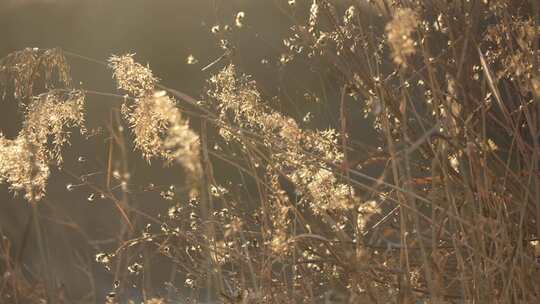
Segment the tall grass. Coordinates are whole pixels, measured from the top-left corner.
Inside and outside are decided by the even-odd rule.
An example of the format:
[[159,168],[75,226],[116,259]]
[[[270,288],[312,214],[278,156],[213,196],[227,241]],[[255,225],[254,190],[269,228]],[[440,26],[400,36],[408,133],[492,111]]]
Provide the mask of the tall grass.
[[[214,71],[198,99],[163,85],[149,67],[136,62],[131,54],[110,57],[106,62],[59,50],[26,49],[9,55],[0,61],[0,78],[6,94],[12,94],[26,117],[17,139],[0,138],[0,178],[36,208],[47,197],[46,188],[50,170],[63,164],[61,151],[74,127],[84,132],[84,101],[97,94],[121,101],[109,119],[108,161],[102,169],[104,177],[99,183],[66,169],[62,170],[79,181],[66,188],[85,187],[93,191],[88,200],[99,199],[113,203],[123,224],[116,250],[92,253],[115,278],[107,303],[129,301],[124,283],[129,275],[141,276],[139,287],[145,303],[167,303],[176,301],[242,303],[530,303],[539,302],[540,212],[540,134],[539,5],[532,1],[345,1],[313,0],[308,3],[301,1],[275,1],[292,23],[288,36],[283,38],[282,54],[274,62],[279,74],[294,65],[309,68],[329,86],[337,94],[316,96],[316,91],[306,96],[325,106],[335,119],[327,125],[309,128],[310,114],[298,117],[279,110],[284,101],[269,100],[256,81],[236,64],[235,31],[245,31],[250,17],[242,11],[231,17],[231,25],[215,25],[211,29],[225,55],[201,69]],[[184,185],[157,190],[153,184],[143,190],[157,193],[171,205],[166,216],[139,213],[134,202],[137,196],[128,159],[132,149],[151,164],[182,167]],[[108,66],[120,93],[100,92],[72,87],[66,57]],[[2,261],[9,274],[0,287],[0,296],[24,304],[29,282],[10,253],[10,241],[2,242]],[[168,295],[158,295],[152,286],[153,264],[169,264]],[[53,275],[43,267],[42,275],[46,288],[31,297],[55,303],[65,296],[50,281]],[[379,144],[363,142],[353,136],[360,121],[369,122]],[[43,234],[38,237],[45,267],[47,256]],[[39,231],[39,214],[30,224]],[[192,55],[187,63],[197,63]]]

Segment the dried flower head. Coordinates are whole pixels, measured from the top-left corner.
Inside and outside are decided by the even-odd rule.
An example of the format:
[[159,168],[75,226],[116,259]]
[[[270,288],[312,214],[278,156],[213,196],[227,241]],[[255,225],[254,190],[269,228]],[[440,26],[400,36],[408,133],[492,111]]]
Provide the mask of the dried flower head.
[[[33,89],[35,80],[42,77],[46,88],[50,89],[55,87],[57,83],[69,88],[71,80],[68,64],[61,49],[58,48],[43,50],[36,48],[27,48],[11,53],[0,61],[0,84],[3,88],[3,98],[6,94],[6,89],[12,85],[14,92],[14,98],[21,99],[27,98],[33,95]],[[55,81],[55,75],[57,76]]]
[[[300,192],[306,194],[311,207],[314,212],[320,214],[327,210],[349,209],[354,205],[354,191],[350,186],[340,183],[328,164],[341,162],[343,154],[339,149],[337,132],[333,130],[318,131],[302,130],[294,120],[264,105],[256,84],[245,75],[238,76],[233,65],[230,65],[211,78],[208,94],[217,104],[223,124],[227,124],[228,117],[232,117],[233,121],[241,127],[249,130],[260,135],[266,147],[272,147],[271,159],[273,164],[278,164],[276,168],[281,172],[285,172],[287,176],[295,185]],[[242,143],[244,139],[239,134],[229,129],[222,128],[219,133],[228,141],[236,141]]]
[[175,101],[166,95],[165,91],[158,91],[150,95],[137,99],[134,105],[128,110],[124,109],[124,114],[134,133],[135,137],[135,144],[138,149],[142,151],[143,156],[149,161],[153,158],[160,158],[169,162],[176,161],[179,163],[192,174],[199,176],[201,172],[199,157],[199,136],[189,128],[188,121],[183,118],[180,111],[177,107]]
[[[78,90],[68,92],[52,91],[33,98],[33,101],[28,105],[22,131],[18,136],[23,136],[38,147],[39,158],[51,160],[55,160],[57,165],[61,165],[63,161],[61,153],[61,148],[68,142],[70,133],[63,129],[78,127],[84,134],[84,104],[85,96],[83,92]],[[50,146],[46,143],[50,141]]]
[[367,224],[371,217],[375,215],[376,214],[380,214],[382,210],[381,209],[377,202],[373,200],[371,200],[361,204],[357,209],[357,213],[358,212],[360,216],[357,217],[357,223],[358,227],[361,232],[365,232],[365,229]]
[[16,139],[12,140],[7,139],[0,135],[0,181],[9,183],[10,189],[16,192],[25,191],[25,198],[29,201],[39,201],[45,194],[45,190],[50,171],[49,167],[52,163],[60,167],[62,163],[61,149],[68,142],[70,133],[64,130],[67,128],[79,127],[84,132],[84,115],[84,94],[80,91],[64,92],[52,91],[33,98],[27,109],[23,127]]
[[158,81],[150,69],[136,62],[132,57],[136,54],[126,54],[121,56],[114,55],[109,58],[109,66],[113,71],[113,75],[116,81],[118,89],[124,90],[136,97],[140,97],[153,93],[155,85]]
[[41,199],[45,193],[45,189],[50,172],[48,165],[42,161],[37,160],[34,153],[35,149],[25,138],[19,137],[13,140],[6,139],[0,133],[0,183],[8,183],[11,190],[17,194],[19,192],[25,192],[24,197],[29,201],[37,201]]
[[393,59],[395,64],[398,65],[406,66],[406,57],[415,54],[415,42],[412,36],[418,25],[419,20],[416,14],[412,9],[405,8],[403,9],[397,9],[393,18],[386,26],[386,32],[388,37],[388,41],[393,51]]
[[113,70],[113,75],[116,80],[118,88],[126,90],[136,98],[135,103],[131,106],[124,104],[121,111],[129,124],[135,136],[135,145],[149,162],[153,158],[161,158],[168,162],[176,161],[188,171],[189,181],[194,183],[200,176],[202,171],[200,163],[199,150],[199,136],[189,128],[188,121],[184,119],[174,99],[170,98],[165,91],[156,91],[157,79],[149,68],[136,63],[133,58],[133,53],[121,56],[112,56],[109,60],[110,66]]

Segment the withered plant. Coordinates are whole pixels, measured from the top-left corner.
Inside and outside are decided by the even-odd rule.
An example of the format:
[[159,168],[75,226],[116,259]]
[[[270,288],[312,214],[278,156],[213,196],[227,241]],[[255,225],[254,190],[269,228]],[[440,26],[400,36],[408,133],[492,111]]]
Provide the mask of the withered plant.
[[[211,301],[222,303],[537,303],[540,299],[540,206],[540,5],[534,1],[491,0],[481,1],[371,1],[275,1],[291,23],[288,36],[283,38],[282,53],[264,64],[273,65],[278,74],[292,67],[304,67],[329,85],[292,102],[318,108],[323,104],[337,118],[329,123],[310,128],[313,112],[297,117],[280,109],[287,97],[270,98],[235,60],[235,54],[242,51],[235,43],[233,33],[252,30],[248,13],[236,12],[230,23],[210,27],[225,54],[201,69],[212,73],[198,98],[162,85],[149,66],[136,62],[134,54],[114,55],[105,62],[58,50],[27,49],[10,54],[0,61],[0,85],[19,103],[25,117],[19,135],[12,140],[0,135],[0,180],[34,206],[34,221],[43,258],[41,289],[28,294],[29,282],[11,255],[9,239],[2,242],[2,262],[11,275],[0,286],[0,296],[22,302],[41,298],[55,304],[62,296],[47,269],[37,208],[47,196],[47,183],[53,166],[76,180],[67,190],[83,187],[92,191],[88,201],[99,199],[113,204],[123,224],[114,250],[95,250],[95,261],[103,265],[114,277],[107,303],[128,302],[125,283],[137,277],[145,303],[165,303]],[[103,179],[97,182],[63,167],[62,148],[69,143],[70,130],[77,128],[85,135],[85,104],[95,95],[108,96],[122,104],[112,109],[109,124],[108,161],[102,169]],[[108,66],[119,92],[100,92],[72,87],[66,57]],[[170,186],[133,185],[128,156],[134,150],[152,166],[181,167],[183,183],[172,181]],[[133,203],[140,188],[171,204],[164,215],[142,214]],[[169,264],[168,295],[155,293],[149,278],[154,263]],[[378,136],[378,144],[354,136],[362,120]],[[193,55],[187,58],[187,64],[199,64]]]

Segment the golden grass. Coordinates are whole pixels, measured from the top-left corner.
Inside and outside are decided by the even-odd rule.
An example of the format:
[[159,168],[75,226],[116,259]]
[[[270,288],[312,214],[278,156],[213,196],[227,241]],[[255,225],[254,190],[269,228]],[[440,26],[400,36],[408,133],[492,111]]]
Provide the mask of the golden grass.
[[[240,72],[242,67],[234,64],[235,42],[228,33],[246,29],[250,16],[238,11],[233,26],[211,28],[226,54],[219,59],[230,63],[210,77],[199,100],[161,84],[148,67],[136,62],[133,55],[112,56],[107,63],[89,59],[109,67],[121,94],[71,89],[65,54],[58,50],[25,49],[0,60],[1,85],[25,107],[26,119],[20,136],[11,141],[0,136],[0,179],[35,205],[45,196],[50,167],[62,165],[61,148],[67,141],[67,128],[84,128],[84,95],[100,94],[121,100],[122,105],[111,113],[105,183],[95,183],[74,173],[73,177],[102,199],[112,202],[125,222],[116,251],[96,252],[96,261],[104,265],[118,283],[129,273],[143,276],[141,288],[146,303],[166,303],[175,299],[154,298],[149,278],[153,254],[163,257],[172,268],[169,283],[194,302],[209,300],[230,303],[537,303],[540,299],[539,271],[540,203],[540,69],[538,5],[523,1],[500,0],[484,1],[384,1],[344,7],[341,1],[315,0],[305,7],[291,1],[282,10],[293,22],[277,65],[283,69],[298,62],[316,68],[324,67],[340,99],[316,98],[337,111],[338,123],[314,129],[279,110],[279,102],[266,100],[256,81]],[[159,190],[162,199],[172,202],[167,217],[139,213],[132,205],[133,195],[127,154],[132,152],[122,125],[129,127],[135,148],[146,158],[182,165],[186,186]],[[10,240],[2,241],[2,260],[11,275],[0,287],[0,294],[22,299],[30,287],[9,253]],[[383,145],[377,148],[360,144],[351,135],[356,122],[350,120],[349,110],[364,112]],[[46,285],[27,297],[54,299],[59,298],[54,286]],[[113,303],[125,300],[121,283],[106,301]],[[32,83],[39,80],[47,82],[46,91],[37,95]],[[364,169],[378,162],[379,175]],[[218,174],[217,168],[228,168],[234,173]],[[83,56],[65,52],[69,58],[88,59]],[[149,223],[141,230],[141,216]]]

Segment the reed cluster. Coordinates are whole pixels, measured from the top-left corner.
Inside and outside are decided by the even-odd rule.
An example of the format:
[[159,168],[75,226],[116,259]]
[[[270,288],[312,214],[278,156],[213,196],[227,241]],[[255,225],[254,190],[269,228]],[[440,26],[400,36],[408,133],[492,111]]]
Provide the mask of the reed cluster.
[[[149,67],[136,62],[133,54],[110,57],[107,63],[120,93],[107,93],[122,101],[110,123],[111,146],[120,148],[119,167],[106,166],[107,175],[100,183],[82,179],[80,183],[116,207],[126,225],[116,250],[95,253],[97,260],[121,283],[127,275],[148,275],[153,263],[149,256],[157,255],[171,267],[168,298],[141,286],[146,303],[211,300],[226,303],[536,303],[540,298],[539,280],[540,236],[540,6],[533,1],[492,0],[488,1],[344,1],[314,0],[307,3],[299,1],[279,1],[280,8],[292,21],[288,36],[283,38],[282,53],[274,58],[278,73],[295,64],[323,72],[337,98],[317,96],[338,118],[332,123],[311,128],[303,119],[280,110],[281,101],[264,95],[256,79],[244,73],[235,60],[236,47],[230,31],[251,31],[249,15],[241,11],[231,17],[231,25],[217,25],[208,30],[218,36],[218,47],[224,48],[223,67],[211,75],[197,99],[161,84]],[[0,86],[20,104],[25,118],[21,131],[14,140],[0,136],[0,181],[35,204],[45,197],[51,166],[62,168],[62,149],[69,141],[69,130],[77,128],[84,132],[84,106],[92,91],[71,88],[68,63],[60,50],[25,49],[0,60]],[[133,149],[152,166],[181,165],[186,187],[172,186],[159,191],[161,199],[171,203],[167,215],[146,224],[131,205],[134,194],[127,156]],[[366,143],[352,135],[360,120],[369,123],[379,143]],[[108,303],[127,301],[124,286],[114,283]],[[22,292],[9,282],[0,294]],[[121,182],[119,191],[112,186],[111,176]],[[129,135],[112,127],[127,125]],[[1,261],[13,268],[7,252]],[[44,291],[50,300],[56,294],[49,288]],[[145,190],[156,191],[153,184]]]

